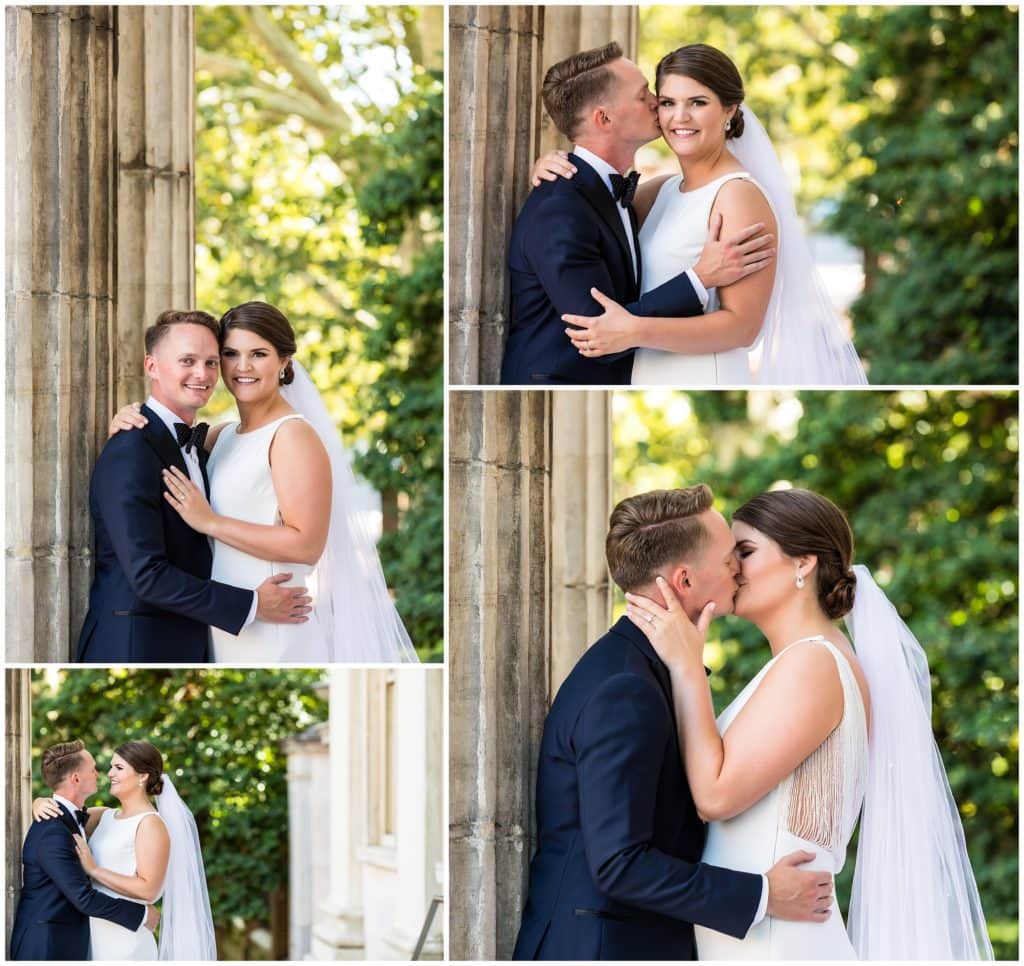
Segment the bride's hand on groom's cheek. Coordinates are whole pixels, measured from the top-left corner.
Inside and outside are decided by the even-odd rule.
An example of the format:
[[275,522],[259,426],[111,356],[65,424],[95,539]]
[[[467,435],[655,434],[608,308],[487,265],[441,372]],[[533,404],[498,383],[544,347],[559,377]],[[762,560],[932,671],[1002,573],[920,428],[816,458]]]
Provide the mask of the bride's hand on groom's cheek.
[[108,437],[112,436],[121,431],[128,431],[132,429],[141,429],[148,424],[147,418],[141,414],[141,403],[133,402],[125,405],[114,414],[108,428]]
[[164,498],[179,514],[190,527],[200,533],[208,533],[216,516],[203,493],[190,478],[174,466],[163,470],[163,480],[166,487]]
[[711,601],[703,607],[696,624],[688,616],[672,587],[660,575],[656,582],[667,605],[662,606],[647,597],[629,593],[625,595],[628,603],[627,616],[645,635],[660,658],[668,665],[703,667],[703,652],[707,631],[714,614],[715,604]]

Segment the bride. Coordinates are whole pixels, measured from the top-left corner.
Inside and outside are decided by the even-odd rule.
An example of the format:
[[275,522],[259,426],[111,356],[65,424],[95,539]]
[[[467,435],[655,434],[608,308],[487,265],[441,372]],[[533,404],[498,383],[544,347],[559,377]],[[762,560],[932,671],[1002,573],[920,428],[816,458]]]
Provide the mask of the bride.
[[[669,668],[683,763],[698,811],[710,824],[702,862],[748,871],[762,871],[784,853],[803,848],[819,854],[807,867],[840,873],[858,815],[862,815],[848,933],[837,914],[821,924],[764,919],[741,940],[696,926],[699,959],[992,959],[992,952],[958,814],[931,730],[930,680],[925,653],[864,566],[852,567],[853,537],[843,513],[822,495],[796,489],[762,493],[733,514],[733,530],[740,567],[734,611],[764,632],[773,656],[716,721],[702,657],[704,638],[715,604],[708,604],[695,626],[664,579],[657,579],[666,606],[639,595],[627,594],[628,614]],[[833,623],[845,615],[854,646]]]
[[[818,276],[796,212],[786,178],[766,132],[744,101],[743,81],[731,59],[713,47],[695,43],[667,54],[657,66],[658,120],[665,141],[678,158],[681,174],[652,179],[638,187],[634,207],[641,226],[639,238],[643,268],[642,291],[649,291],[696,263],[713,223],[725,233],[759,221],[778,238],[778,262],[710,294],[705,315],[691,318],[636,317],[603,293],[593,293],[606,312],[596,317],[565,315],[570,339],[583,356],[598,357],[636,347],[631,380],[634,385],[740,385],[755,382],[777,385],[839,385],[867,383],[855,349],[844,333]],[[552,152],[536,163],[533,180],[567,174],[565,152]]]
[[[308,584],[316,605],[309,621],[303,624],[272,624],[252,620],[237,636],[211,627],[214,661],[221,663],[418,661],[415,651],[388,593],[373,542],[354,509],[354,476],[331,419],[312,381],[293,357],[297,348],[293,329],[284,315],[270,304],[254,301],[231,308],[220,320],[221,369],[225,385],[235,398],[240,419],[213,426],[204,442],[209,456],[210,500],[190,478],[173,466],[164,471],[165,499],[191,527],[213,539],[212,579],[253,589],[271,575],[287,571]],[[111,432],[145,424],[133,403],[114,416]]]
[[[216,945],[200,846],[194,819],[178,795],[169,776],[164,773],[162,754],[146,741],[129,741],[115,749],[108,775],[111,795],[120,802],[117,810],[103,806],[89,808],[84,837],[75,835],[76,850],[85,872],[95,881],[98,890],[108,895],[137,900],[151,904],[163,898],[159,949],[152,933],[142,925],[134,932],[105,919],[90,918],[90,957],[95,960],[216,960]],[[52,797],[33,801],[33,814],[37,821],[60,817],[60,807]],[[150,798],[157,802],[155,811]]]

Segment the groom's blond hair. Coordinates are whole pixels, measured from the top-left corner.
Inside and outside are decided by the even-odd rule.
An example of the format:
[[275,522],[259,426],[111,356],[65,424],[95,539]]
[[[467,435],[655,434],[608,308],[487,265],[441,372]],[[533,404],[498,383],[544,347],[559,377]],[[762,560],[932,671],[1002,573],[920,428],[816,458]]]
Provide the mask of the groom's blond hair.
[[80,768],[83,762],[82,755],[84,744],[81,740],[53,744],[42,754],[41,771],[44,783],[51,789],[55,789],[70,775]]
[[699,484],[690,487],[646,492],[623,500],[612,511],[606,543],[606,556],[612,580],[625,591],[630,592],[644,587],[651,583],[661,568],[691,558],[703,549],[709,537],[708,532],[698,515],[712,508],[714,494],[706,484]]

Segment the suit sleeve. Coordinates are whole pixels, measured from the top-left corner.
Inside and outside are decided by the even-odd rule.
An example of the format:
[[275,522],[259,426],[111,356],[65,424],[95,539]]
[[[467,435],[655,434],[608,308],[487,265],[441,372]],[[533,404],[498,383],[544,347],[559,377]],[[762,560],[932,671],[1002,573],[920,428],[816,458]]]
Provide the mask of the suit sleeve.
[[157,607],[236,634],[241,630],[251,609],[254,592],[197,577],[173,565],[168,558],[164,539],[163,492],[159,474],[148,465],[156,457],[125,445],[112,447],[108,445],[96,467],[93,483],[93,496],[119,562],[133,589],[140,599]]
[[586,705],[575,728],[582,836],[587,861],[597,888],[614,900],[742,938],[751,926],[759,906],[763,882],[761,876],[678,859],[653,847],[655,807],[664,754],[675,754],[671,739],[672,719],[655,684],[636,675],[622,674],[610,678]]
[[[63,827],[59,827],[56,834],[50,834],[39,850],[38,860],[40,865],[60,891],[75,908],[84,915],[108,920],[134,932],[145,921],[146,905],[131,900],[111,897],[97,891],[92,885],[74,851],[73,839]],[[53,820],[56,827],[60,822]]]
[[[546,207],[543,218],[536,218],[525,239],[526,254],[544,289],[558,313],[591,316],[601,315],[605,309],[589,294],[592,287],[610,296],[614,296],[614,286],[592,221],[569,204],[551,204]],[[703,307],[688,277],[682,273],[624,306],[628,311],[638,316],[689,317],[703,315]],[[607,364],[628,356],[632,350],[594,358],[596,362]]]

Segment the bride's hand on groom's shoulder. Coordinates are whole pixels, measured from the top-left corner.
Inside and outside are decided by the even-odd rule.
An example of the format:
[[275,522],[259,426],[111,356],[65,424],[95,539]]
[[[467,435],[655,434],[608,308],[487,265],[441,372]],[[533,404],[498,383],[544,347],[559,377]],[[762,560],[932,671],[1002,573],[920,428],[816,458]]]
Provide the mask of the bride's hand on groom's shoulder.
[[125,405],[114,414],[108,428],[108,437],[112,437],[119,432],[144,428],[148,423],[147,418],[141,414],[141,403],[133,402]]
[[33,800],[32,807],[33,819],[37,822],[59,817],[61,813],[60,807],[53,798],[40,797]]
[[531,183],[533,187],[539,186],[542,180],[553,182],[559,177],[568,179],[573,177],[578,171],[569,159],[568,152],[561,150],[553,150],[536,160],[531,171]]
[[658,587],[665,601],[665,607],[642,595],[626,593],[627,615],[646,637],[662,661],[670,667],[677,666],[683,668],[692,666],[703,669],[703,650],[708,628],[713,617],[715,608],[714,602],[708,602],[701,611],[696,624],[690,619],[674,590],[660,575],[657,579]]

